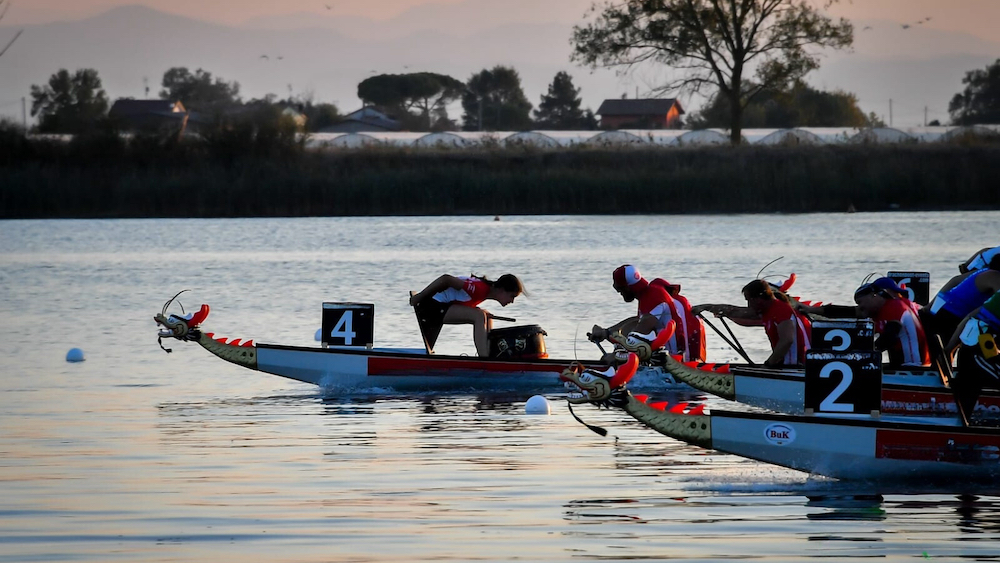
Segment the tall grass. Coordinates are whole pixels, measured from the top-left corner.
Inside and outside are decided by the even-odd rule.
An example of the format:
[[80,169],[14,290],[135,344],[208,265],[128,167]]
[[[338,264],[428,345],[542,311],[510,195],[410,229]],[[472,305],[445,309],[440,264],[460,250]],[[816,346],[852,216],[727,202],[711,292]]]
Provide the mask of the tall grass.
[[569,149],[554,152],[528,149],[444,150],[371,149],[341,152],[309,152],[293,137],[281,132],[230,132],[193,141],[137,136],[127,142],[100,134],[68,144],[30,140],[0,125],[0,218],[309,216],[344,215],[724,213],[811,212],[884,210],[997,209],[996,178],[1000,177],[1000,146],[989,144],[865,146],[608,149]]

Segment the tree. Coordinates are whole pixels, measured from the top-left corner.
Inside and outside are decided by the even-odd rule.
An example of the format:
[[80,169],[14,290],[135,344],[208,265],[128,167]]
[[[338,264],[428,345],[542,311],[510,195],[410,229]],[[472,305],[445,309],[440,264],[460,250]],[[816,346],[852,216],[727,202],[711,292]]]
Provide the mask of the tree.
[[187,109],[205,112],[217,112],[240,103],[239,91],[240,87],[238,82],[227,83],[220,78],[213,79],[210,73],[199,68],[193,75],[186,67],[172,67],[163,74],[162,85],[163,89],[159,94],[161,99],[173,101],[181,101]]
[[315,132],[332,125],[338,122],[341,118],[338,109],[334,104],[328,103],[312,103],[311,101],[303,105],[302,110],[307,118],[307,130],[311,132]]
[[[23,32],[23,29],[17,31],[13,37],[3,48],[0,48],[0,56],[1,58],[20,36]],[[0,0],[0,21],[4,18],[11,5],[9,0]]]
[[97,71],[93,69],[80,69],[71,75],[65,68],[50,76],[47,86],[32,85],[31,90],[32,103],[31,116],[40,115],[38,128],[40,132],[62,133],[79,133],[89,130],[95,123],[106,115],[109,105]]
[[[814,89],[802,81],[796,81],[792,88],[781,91],[763,90],[744,109],[742,126],[749,128],[837,127],[864,127],[870,125],[869,119],[858,106],[856,96],[842,91],[827,92]],[[708,105],[690,120],[691,127],[698,128],[727,127],[730,119],[728,100],[717,93]]]
[[537,125],[543,128],[557,130],[580,129],[584,124],[584,113],[580,108],[581,100],[579,96],[579,88],[575,87],[571,77],[568,73],[561,71],[555,75],[553,82],[549,86],[547,94],[543,94],[538,109],[533,113]]
[[246,110],[255,110],[265,106],[274,106],[281,110],[288,108],[294,109],[305,117],[305,130],[309,132],[316,132],[339,121],[341,117],[335,104],[315,102],[313,92],[309,91],[297,95],[291,96],[283,100],[278,99],[277,95],[270,93],[263,98],[250,100],[243,105]]
[[498,65],[492,69],[486,69],[472,76],[462,97],[462,105],[464,110],[463,121],[465,130],[524,130],[530,128],[532,124],[530,114],[532,106],[523,92],[519,75],[513,68]]
[[963,92],[955,95],[949,105],[949,112],[955,125],[988,124],[1000,123],[1000,58],[984,69],[978,69],[967,72],[962,81],[966,86]]
[[[378,109],[401,120],[407,128],[418,130],[432,130],[435,120],[447,119],[446,106],[458,98],[464,90],[465,84],[451,76],[426,72],[395,75],[389,74],[373,76],[361,82],[358,86],[358,96],[365,104],[374,106]],[[414,117],[418,119],[408,119]]]
[[[740,143],[744,107],[762,90],[781,90],[819,66],[815,48],[845,48],[853,43],[853,26],[844,19],[834,22],[804,0],[624,0],[605,5],[592,23],[574,27],[572,41],[574,48],[572,59],[595,68],[599,66],[628,68],[647,62],[668,65],[681,74],[666,80],[656,91],[662,93],[675,90],[698,92],[713,85],[729,104],[729,126],[732,144]],[[827,5],[839,0],[825,0]],[[753,72],[754,82],[747,80]],[[598,13],[596,4],[591,11]]]

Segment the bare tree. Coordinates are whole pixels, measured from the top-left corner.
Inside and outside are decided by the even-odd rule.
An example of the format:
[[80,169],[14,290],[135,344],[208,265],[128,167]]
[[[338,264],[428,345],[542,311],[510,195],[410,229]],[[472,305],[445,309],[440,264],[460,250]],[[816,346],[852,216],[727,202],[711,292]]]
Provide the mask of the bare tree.
[[[0,22],[5,17],[11,5],[10,0],[0,0]],[[0,51],[0,56],[1,58],[20,36],[23,32],[23,29],[17,31],[12,39]]]
[[[655,62],[679,71],[680,75],[659,86],[658,92],[679,91],[699,92],[705,86],[714,86],[729,103],[732,144],[740,143],[743,111],[755,95],[765,89],[781,89],[819,66],[817,54],[810,48],[845,48],[853,43],[853,26],[846,20],[833,21],[814,6],[819,0],[618,0],[591,7],[595,18],[585,25],[575,27],[572,41],[574,48],[573,59],[593,67],[630,67],[646,62]],[[839,0],[824,0],[826,7]],[[748,75],[754,71],[756,75],[751,82]]]
[[[14,38],[7,42],[3,49],[0,49],[0,57],[2,57],[7,51],[21,35],[25,30],[20,29],[14,34]],[[10,8],[10,0],[0,0],[0,22],[7,14],[7,12]]]

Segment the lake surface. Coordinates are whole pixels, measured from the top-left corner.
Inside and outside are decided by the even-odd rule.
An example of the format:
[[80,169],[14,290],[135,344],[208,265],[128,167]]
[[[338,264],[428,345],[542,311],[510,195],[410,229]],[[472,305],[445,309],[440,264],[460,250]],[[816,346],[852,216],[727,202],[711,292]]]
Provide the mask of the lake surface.
[[[442,274],[520,275],[531,294],[496,312],[545,328],[551,357],[593,359],[599,352],[583,335],[595,323],[606,325],[634,313],[611,289],[612,269],[633,262],[644,274],[680,283],[691,302],[740,302],[740,288],[772,260],[784,256],[761,274],[777,281],[798,274],[792,294],[816,301],[846,303],[868,273],[895,270],[929,271],[935,292],[976,249],[999,244],[1000,212],[874,214],[722,216],[366,218],[14,221],[0,223],[0,561],[278,561],[297,562],[723,560],[797,561],[854,559],[1000,561],[1000,486],[966,483],[957,475],[953,487],[898,489],[812,477],[668,440],[619,413],[578,406],[577,415],[610,431],[601,438],[573,420],[558,388],[549,393],[551,416],[525,415],[523,395],[491,392],[404,394],[382,389],[345,395],[226,364],[197,347],[171,341],[168,356],[157,345],[152,315],[177,291],[186,310],[210,303],[209,331],[261,342],[313,346],[323,300],[376,303],[375,345],[421,347],[407,295]],[[469,327],[445,327],[437,347],[440,352],[474,354]],[[750,355],[762,360],[768,347],[762,330],[734,328]],[[735,352],[710,333],[710,360],[737,360]],[[85,363],[66,363],[66,352],[76,346],[86,353]],[[675,401],[680,391],[663,390],[658,396]]]

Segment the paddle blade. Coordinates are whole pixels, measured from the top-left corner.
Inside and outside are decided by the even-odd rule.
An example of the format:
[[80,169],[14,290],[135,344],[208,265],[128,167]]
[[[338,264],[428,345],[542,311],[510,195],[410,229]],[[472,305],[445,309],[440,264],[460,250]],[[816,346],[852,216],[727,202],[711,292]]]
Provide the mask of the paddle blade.
[[638,356],[634,353],[629,353],[628,360],[617,369],[615,374],[610,383],[611,388],[614,389],[618,388],[626,384],[635,374],[639,364]]

